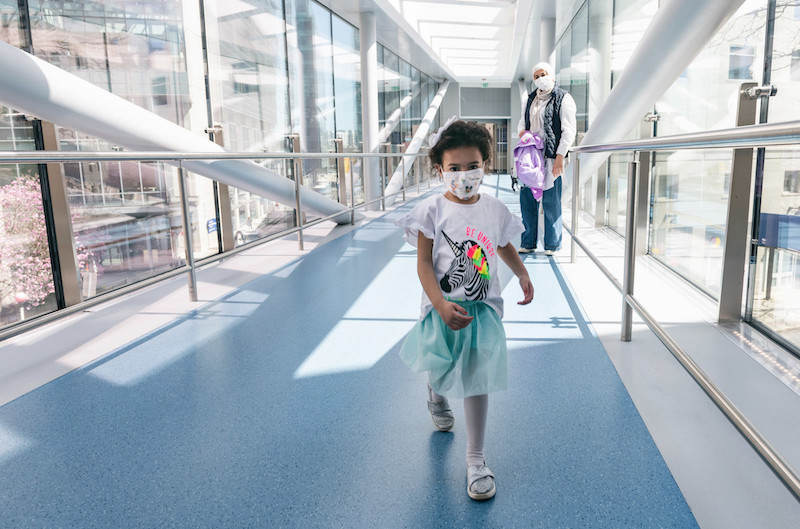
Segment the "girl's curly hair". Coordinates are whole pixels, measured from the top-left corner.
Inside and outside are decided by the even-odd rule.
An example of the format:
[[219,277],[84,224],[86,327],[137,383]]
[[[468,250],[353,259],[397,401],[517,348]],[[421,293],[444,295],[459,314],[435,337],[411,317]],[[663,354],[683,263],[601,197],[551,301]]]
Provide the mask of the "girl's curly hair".
[[442,159],[445,151],[462,147],[475,147],[479,149],[484,162],[490,160],[493,152],[493,140],[491,135],[485,127],[473,121],[468,122],[461,120],[457,120],[450,125],[442,134],[435,146],[430,149],[429,156],[432,164],[442,165]]

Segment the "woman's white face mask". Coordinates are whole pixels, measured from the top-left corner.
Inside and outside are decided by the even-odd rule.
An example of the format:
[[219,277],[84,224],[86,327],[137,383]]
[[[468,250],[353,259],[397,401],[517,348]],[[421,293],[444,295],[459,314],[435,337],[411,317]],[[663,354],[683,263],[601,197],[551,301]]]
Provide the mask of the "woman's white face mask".
[[467,171],[442,171],[442,177],[447,188],[453,195],[462,200],[467,200],[477,194],[484,176],[483,168],[480,168]]
[[549,75],[545,75],[538,78],[534,80],[534,84],[535,84],[537,88],[545,92],[551,91],[554,87],[555,81],[553,77]]

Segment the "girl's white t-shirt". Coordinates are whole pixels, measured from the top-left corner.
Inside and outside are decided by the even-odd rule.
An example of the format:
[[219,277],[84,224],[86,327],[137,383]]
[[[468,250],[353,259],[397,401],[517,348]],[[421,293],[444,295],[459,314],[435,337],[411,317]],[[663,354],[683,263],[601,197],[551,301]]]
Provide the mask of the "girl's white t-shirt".
[[[441,194],[425,199],[394,224],[404,228],[404,239],[416,248],[419,232],[433,241],[432,257],[435,275],[445,298],[456,303],[466,300],[480,300],[492,307],[501,318],[503,314],[503,303],[498,275],[498,260],[497,249],[506,245],[520,235],[524,229],[521,219],[511,213],[503,202],[485,194],[480,194],[478,201],[472,204],[454,203]],[[423,289],[420,320],[424,318],[434,307]]]

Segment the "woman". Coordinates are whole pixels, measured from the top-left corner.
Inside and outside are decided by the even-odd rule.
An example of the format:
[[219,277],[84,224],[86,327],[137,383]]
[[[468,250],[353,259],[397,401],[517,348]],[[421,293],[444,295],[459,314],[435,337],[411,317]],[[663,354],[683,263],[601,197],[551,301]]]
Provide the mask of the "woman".
[[[574,100],[569,93],[557,86],[554,79],[552,66],[545,62],[540,62],[533,67],[533,81],[536,88],[529,96],[524,106],[522,117],[518,125],[518,133],[520,137],[526,130],[538,135],[544,139],[544,156],[546,169],[542,205],[544,216],[544,247],[546,255],[552,255],[560,249],[562,237],[561,202],[561,177],[565,166],[564,158],[575,140],[576,130],[576,106]],[[522,187],[520,194],[520,201],[522,217],[525,230],[522,235],[519,253],[530,253],[536,249],[538,233],[538,203],[528,187]]]

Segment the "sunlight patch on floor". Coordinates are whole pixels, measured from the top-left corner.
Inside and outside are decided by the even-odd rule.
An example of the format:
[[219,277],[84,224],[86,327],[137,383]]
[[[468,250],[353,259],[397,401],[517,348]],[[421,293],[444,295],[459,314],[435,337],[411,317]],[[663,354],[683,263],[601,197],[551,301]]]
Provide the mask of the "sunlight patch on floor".
[[[144,347],[136,346],[131,350],[103,362],[87,372],[92,375],[116,386],[131,386],[139,383],[149,377],[166,369],[195,350],[198,345],[214,339],[244,321],[261,306],[268,296],[262,293],[244,290],[229,298],[187,318],[172,329],[179,334],[190,334],[192,338],[176,342],[172,341],[168,343],[159,335],[150,338]],[[129,320],[126,328],[139,328]]]
[[34,443],[17,433],[10,428],[0,423],[0,463],[7,459],[11,458],[20,452],[31,447]]
[[416,274],[416,263],[401,255],[396,257],[389,262],[356,300],[347,312],[296,371],[295,379],[371,368],[404,337],[418,319],[421,290]]
[[341,320],[296,371],[294,377],[297,379],[322,375],[369,369],[375,365],[384,355],[400,341],[411,328],[416,321],[360,320]]

